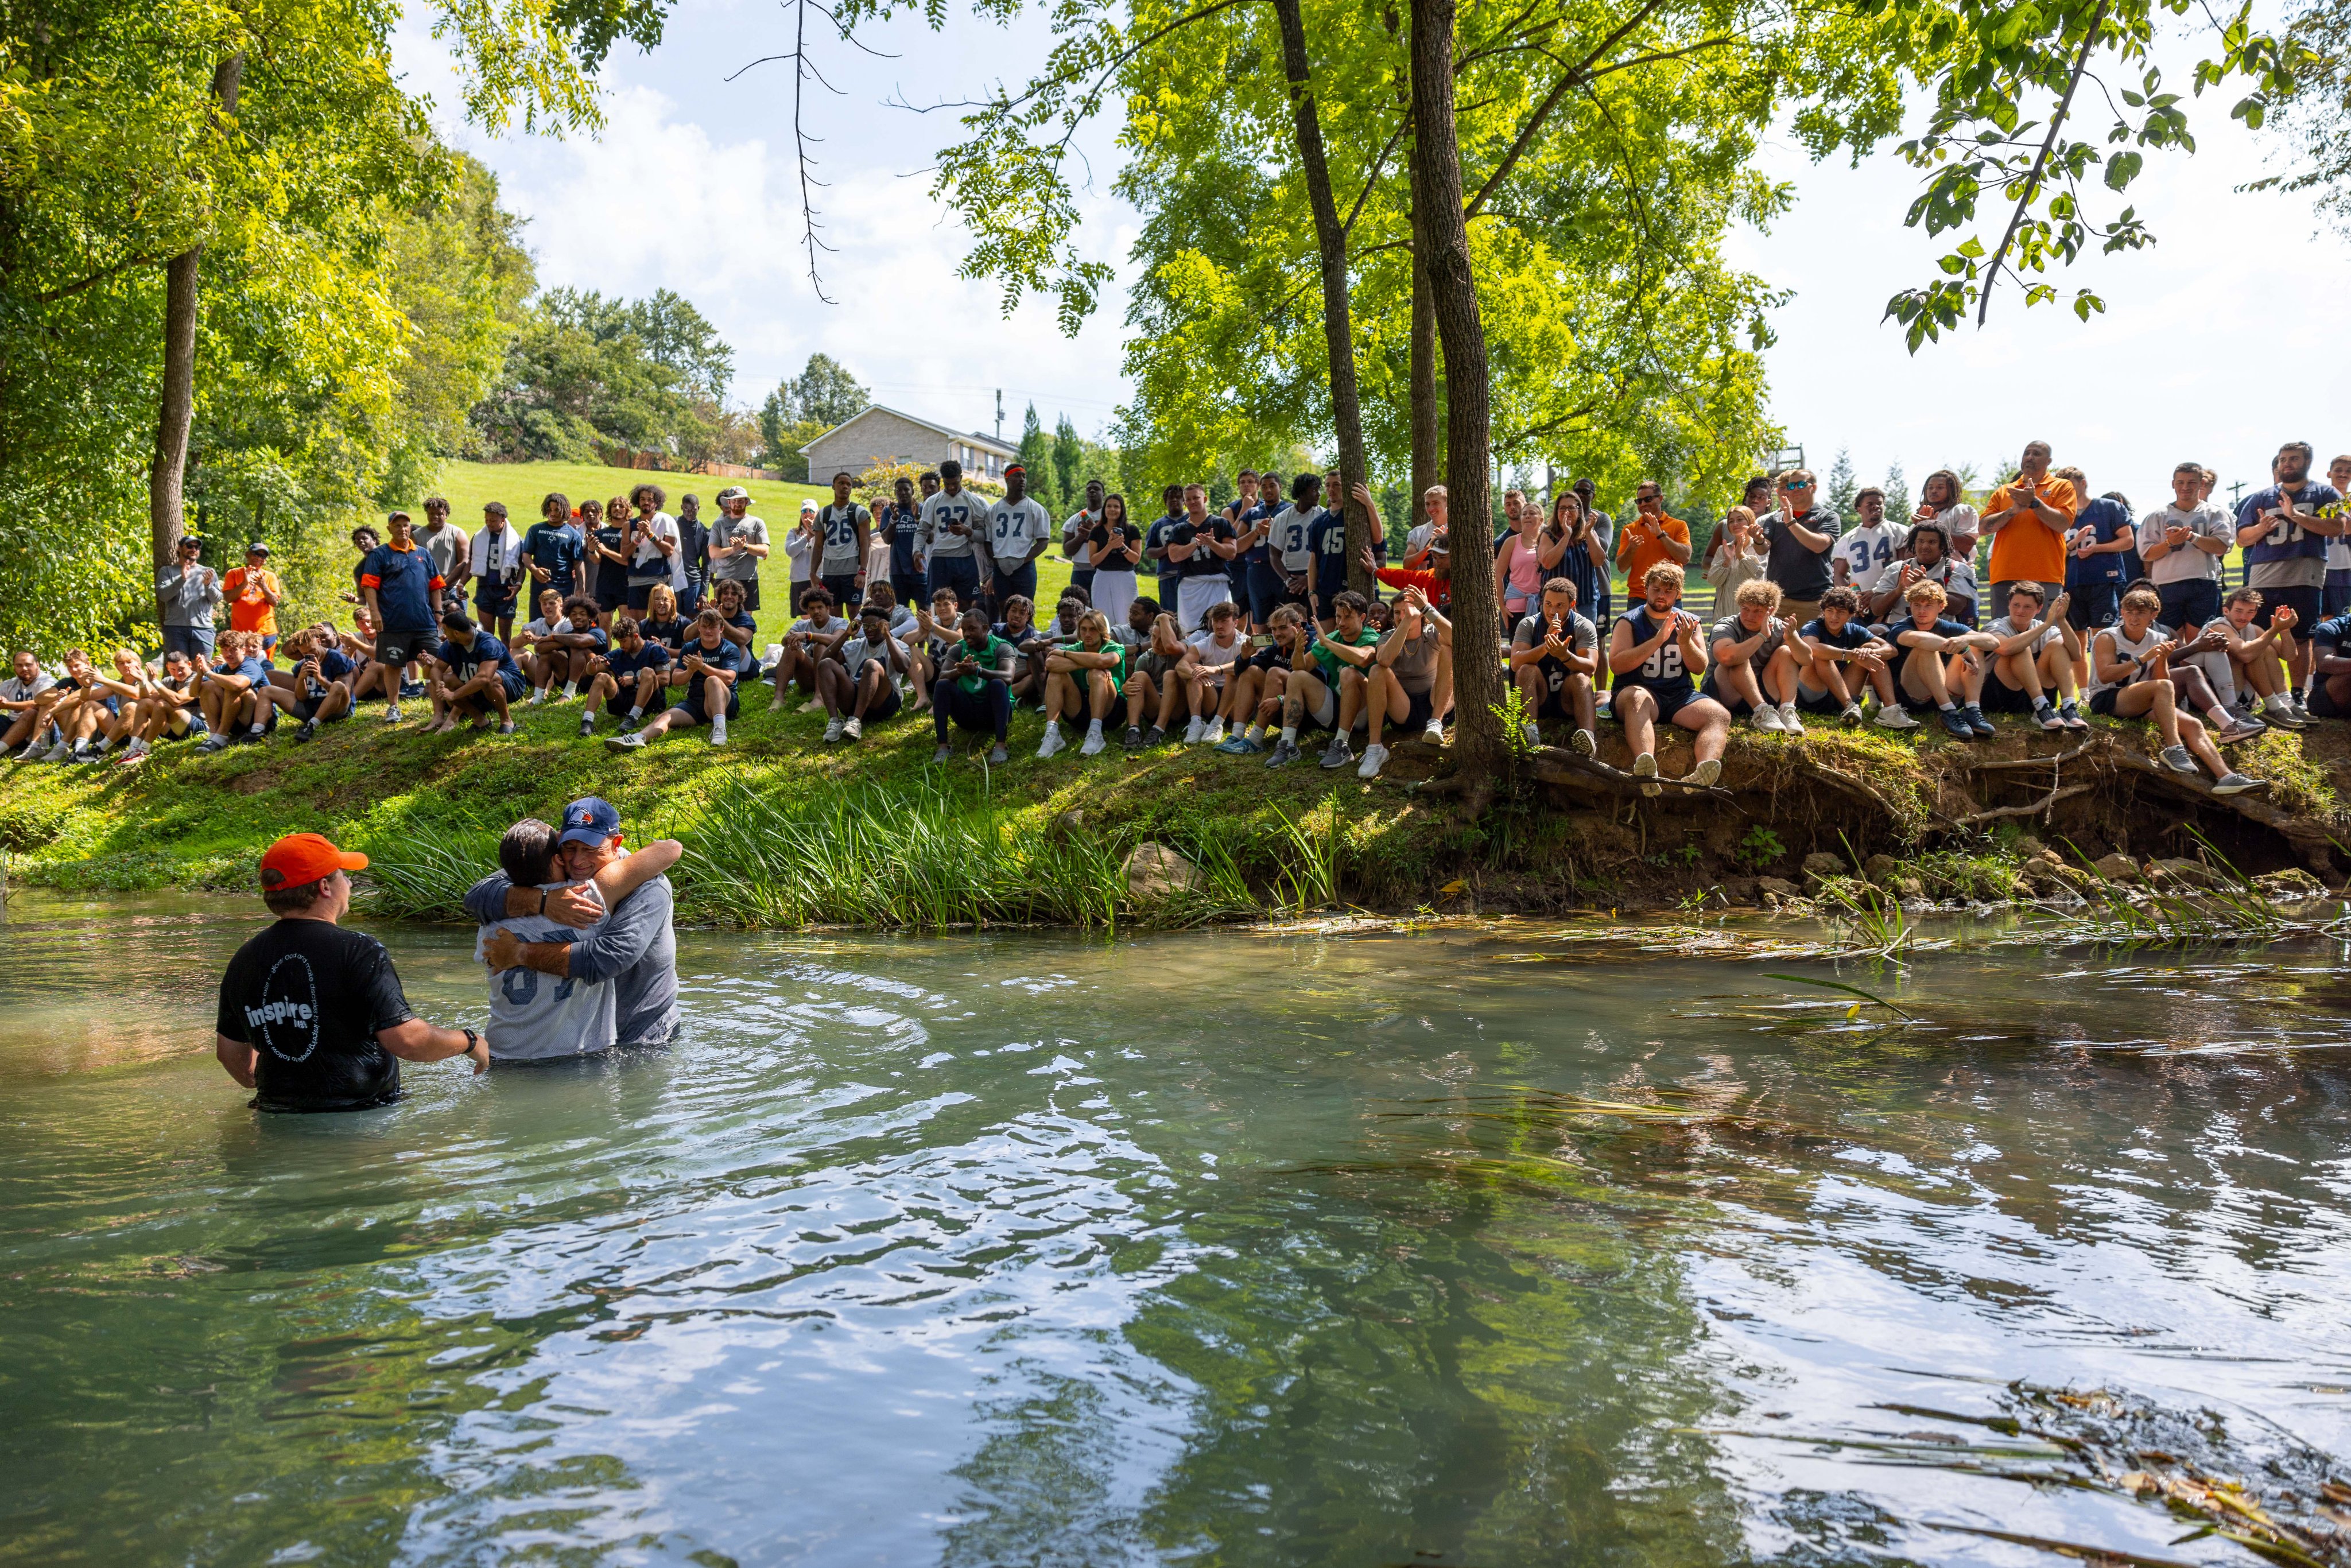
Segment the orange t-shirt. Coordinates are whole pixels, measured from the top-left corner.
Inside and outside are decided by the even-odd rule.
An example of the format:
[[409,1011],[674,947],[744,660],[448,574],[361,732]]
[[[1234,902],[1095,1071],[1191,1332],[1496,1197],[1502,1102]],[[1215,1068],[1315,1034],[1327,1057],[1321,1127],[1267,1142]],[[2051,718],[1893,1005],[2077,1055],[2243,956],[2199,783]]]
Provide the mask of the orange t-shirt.
[[1661,514],[1655,528],[1650,528],[1648,519],[1637,514],[1619,529],[1615,560],[1623,567],[1630,591],[1638,598],[1646,571],[1660,561],[1674,561],[1658,533],[1687,548],[1691,542],[1687,521]]
[[[2059,529],[2052,529],[2040,517],[2029,511],[2008,518],[1993,535],[1988,583],[2028,580],[2062,585],[2066,576],[2067,554],[2063,528],[2070,526],[2080,507],[2070,481],[2046,475],[2036,486],[2040,498],[2065,519]],[[2005,511],[2011,504],[2011,487],[1997,489],[1983,509],[1986,514]]]
[[283,598],[282,585],[274,573],[238,566],[223,576],[222,590],[230,605],[230,628],[274,636],[277,631],[273,602],[262,596],[265,592]]

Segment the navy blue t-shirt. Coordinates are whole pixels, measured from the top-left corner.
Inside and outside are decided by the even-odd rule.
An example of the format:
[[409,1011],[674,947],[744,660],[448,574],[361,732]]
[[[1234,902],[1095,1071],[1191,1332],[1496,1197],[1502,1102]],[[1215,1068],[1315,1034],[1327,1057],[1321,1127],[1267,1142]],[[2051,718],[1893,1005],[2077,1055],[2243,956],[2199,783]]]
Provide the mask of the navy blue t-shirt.
[[1326,508],[1310,525],[1307,542],[1315,562],[1315,591],[1326,606],[1334,595],[1347,587],[1347,566],[1345,558],[1346,528],[1343,512]]
[[437,622],[436,595],[444,584],[427,551],[413,543],[407,550],[399,550],[389,543],[380,544],[362,559],[360,573],[361,589],[374,588],[381,612],[381,624],[385,631],[411,632],[434,629]]
[[873,511],[873,527],[888,538],[891,553],[891,570],[893,576],[909,577],[919,575],[915,554],[915,538],[920,521],[920,503],[903,509],[889,501]]
[[[2085,559],[2069,551],[2064,585],[2073,590],[2098,583],[2125,581],[2128,559],[2126,552],[2103,553]],[[2137,535],[2132,517],[2119,503],[2100,496],[2083,506],[2074,521],[2074,528],[2093,527],[2098,544],[2109,544],[2120,534]]]
[[748,667],[749,655],[744,648],[723,636],[716,651],[705,647],[698,638],[690,641],[679,661],[698,655],[705,665],[714,670],[739,674]]
[[[1243,512],[1239,532],[1245,533],[1273,517],[1280,507],[1270,507],[1260,502]],[[1269,559],[1270,545],[1270,530],[1242,552],[1239,558],[1253,566],[1265,564]]]
[[1178,584],[1184,573],[1183,565],[1163,556],[1154,562],[1148,551],[1165,548],[1170,542],[1169,534],[1186,519],[1180,515],[1169,514],[1155,519],[1145,532],[1144,565],[1156,570],[1161,584],[1161,597],[1164,604],[1171,607],[1176,602]]
[[444,640],[431,652],[433,657],[449,667],[461,682],[473,679],[480,667],[486,664],[493,666],[517,684],[522,680],[521,673],[506,644],[487,632],[477,630],[470,649],[452,639]]
[[302,694],[306,699],[314,701],[325,695],[328,684],[340,680],[356,669],[356,663],[340,651],[329,650],[311,656],[319,670],[318,678],[305,680],[306,690]]
[[525,537],[523,550],[532,565],[549,571],[552,577],[539,587],[551,588],[567,599],[575,591],[578,567],[585,549],[582,536],[568,524],[557,524],[542,520],[530,528]]
[[1842,632],[1834,633],[1829,632],[1823,620],[1816,617],[1801,627],[1801,634],[1807,642],[1847,651],[1865,646],[1874,640],[1867,626],[1859,615],[1848,619]]
[[606,655],[608,670],[617,681],[630,681],[644,670],[665,670],[672,662],[672,650],[662,643],[648,639],[642,641],[636,653],[632,654],[625,647],[616,646]]
[[686,623],[680,620],[658,622],[647,617],[639,622],[643,636],[648,643],[664,645],[673,651],[682,647],[687,634]]

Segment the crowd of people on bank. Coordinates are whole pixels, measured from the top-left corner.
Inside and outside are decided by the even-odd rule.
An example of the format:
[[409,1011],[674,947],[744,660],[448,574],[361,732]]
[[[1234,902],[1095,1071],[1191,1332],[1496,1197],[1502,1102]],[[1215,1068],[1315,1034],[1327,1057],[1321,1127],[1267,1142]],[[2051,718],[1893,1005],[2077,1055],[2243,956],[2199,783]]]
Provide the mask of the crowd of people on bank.
[[[287,724],[297,742],[379,700],[392,723],[421,697],[435,730],[514,730],[517,709],[580,703],[579,731],[624,753],[689,728],[721,746],[747,694],[827,716],[826,741],[852,741],[904,714],[928,715],[943,761],[961,731],[1006,762],[1013,716],[1026,706],[1043,717],[1038,756],[1197,743],[1287,766],[1322,736],[1321,765],[1377,777],[1399,735],[1442,743],[1466,631],[1448,619],[1455,567],[1446,489],[1432,486],[1397,539],[1365,486],[1330,473],[1239,472],[1233,501],[1213,507],[1204,484],[1169,485],[1147,523],[1098,479],[1058,526],[1010,465],[1000,498],[976,494],[949,461],[869,508],[846,472],[783,533],[789,603],[761,634],[760,570],[778,543],[741,487],[720,490],[712,520],[647,482],[601,503],[549,494],[527,530],[494,501],[469,535],[440,497],[356,532],[350,620],[279,630],[284,589],[256,541],[240,569],[216,573],[192,536],[158,581],[163,653],[67,652],[55,670],[21,650],[0,693],[8,753],[21,760],[135,762],[162,743],[255,744]],[[2308,443],[2281,446],[2267,483],[2231,509],[2213,505],[2214,471],[2180,462],[2165,504],[2140,513],[2033,441],[2009,479],[1972,504],[1954,472],[1929,474],[1910,517],[1890,518],[1882,491],[1861,488],[1844,517],[1805,468],[1754,477],[1693,559],[1693,531],[1645,481],[1620,524],[1580,478],[1546,497],[1508,490],[1499,537],[1476,544],[1502,609],[1490,643],[1522,700],[1527,739],[1552,722],[1587,756],[1604,718],[1623,726],[1638,775],[1654,776],[1658,726],[1693,732],[1698,783],[1715,779],[1730,726],[1802,735],[1808,720],[1985,737],[2003,712],[2052,730],[2085,728],[2085,714],[2150,722],[2165,765],[2230,794],[2263,786],[2229,765],[2224,748],[2266,730],[2351,714],[2350,455],[2317,476]],[[1369,517],[1358,563],[1394,597],[1348,588],[1348,498]],[[1050,608],[1038,602],[1038,561],[1059,549],[1071,575]],[[1710,624],[1682,602],[1693,572],[1716,589]]]

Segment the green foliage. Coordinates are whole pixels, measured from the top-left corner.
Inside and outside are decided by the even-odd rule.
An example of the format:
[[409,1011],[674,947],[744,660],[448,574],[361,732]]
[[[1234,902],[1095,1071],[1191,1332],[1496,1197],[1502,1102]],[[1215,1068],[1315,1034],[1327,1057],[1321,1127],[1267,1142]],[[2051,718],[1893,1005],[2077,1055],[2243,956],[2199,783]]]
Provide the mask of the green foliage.
[[783,473],[789,480],[808,481],[807,459],[801,449],[827,431],[872,405],[870,392],[828,354],[812,353],[799,377],[788,377],[768,395],[758,417],[760,443],[757,464]]
[[1789,852],[1784,843],[1773,831],[1758,822],[1750,827],[1733,853],[1734,862],[1747,871],[1757,872],[1782,862]]
[[722,447],[748,445],[748,426],[728,419],[721,402],[732,377],[733,350],[691,303],[666,288],[636,302],[559,287],[537,299],[508,349],[496,387],[472,410],[475,455],[508,460],[590,461],[601,445],[667,453],[685,458],[715,456]]
[[1880,487],[1885,491],[1886,518],[1898,525],[1905,522],[1912,516],[1914,509],[1908,484],[1903,465],[1897,460],[1890,464]]
[[1854,515],[1855,495],[1860,487],[1848,449],[1841,446],[1830,471],[1823,498],[1830,508],[1844,518],[1851,519]]
[[1066,514],[1066,497],[1054,465],[1054,440],[1045,433],[1033,402],[1027,406],[1017,460],[1025,466],[1028,490],[1056,520]]

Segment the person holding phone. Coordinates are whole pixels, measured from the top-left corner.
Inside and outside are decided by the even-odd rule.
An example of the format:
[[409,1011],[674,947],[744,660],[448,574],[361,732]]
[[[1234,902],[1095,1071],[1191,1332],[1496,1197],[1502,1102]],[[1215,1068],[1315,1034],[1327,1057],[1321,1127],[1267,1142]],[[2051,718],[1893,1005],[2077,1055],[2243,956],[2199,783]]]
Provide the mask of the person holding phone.
[[1596,703],[1595,682],[1599,665],[1598,630],[1591,620],[1577,612],[1578,591],[1574,582],[1562,576],[1545,581],[1537,608],[1521,617],[1514,630],[1508,655],[1512,680],[1522,695],[1529,716],[1523,727],[1528,745],[1541,746],[1540,722],[1545,717],[1572,724],[1570,747],[1584,758],[1595,755]]

